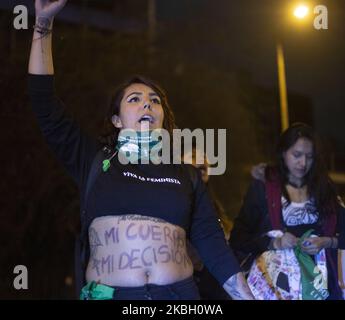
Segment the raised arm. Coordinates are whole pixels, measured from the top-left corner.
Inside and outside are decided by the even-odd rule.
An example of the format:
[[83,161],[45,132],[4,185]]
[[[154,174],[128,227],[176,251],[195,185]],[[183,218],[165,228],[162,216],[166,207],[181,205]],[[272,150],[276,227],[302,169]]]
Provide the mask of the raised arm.
[[62,164],[79,185],[83,186],[93,159],[97,152],[101,147],[96,140],[84,132],[74,118],[69,115],[61,100],[57,98],[54,87],[54,72],[52,54],[52,37],[51,32],[55,15],[63,8],[67,0],[50,1],[46,0],[35,0],[36,18],[36,23],[33,38],[29,64],[28,89],[33,111],[46,141]]
[[53,75],[54,73],[52,50],[52,30],[54,17],[64,6],[68,0],[59,0],[55,1],[45,0],[35,0],[35,11],[36,17],[32,44],[31,49],[28,71],[30,74],[43,75]]

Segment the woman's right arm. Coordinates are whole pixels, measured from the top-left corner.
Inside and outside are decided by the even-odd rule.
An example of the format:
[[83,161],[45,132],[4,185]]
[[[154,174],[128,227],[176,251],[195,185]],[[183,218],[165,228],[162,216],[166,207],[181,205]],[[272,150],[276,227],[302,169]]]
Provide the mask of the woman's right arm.
[[34,31],[30,55],[29,65],[28,70],[29,74],[44,75],[53,75],[54,71],[52,53],[52,30],[54,17],[64,6],[68,0],[59,0],[52,2],[48,0],[35,0],[35,14],[36,14]]
[[217,220],[217,216],[212,202],[205,185],[202,181],[200,172],[196,168],[192,167],[197,177],[197,182],[194,191],[193,212],[190,231],[190,238],[191,242],[196,249],[206,267],[233,299],[253,299],[252,295],[243,275],[241,274],[239,265],[230,247],[226,243],[223,231],[220,226]]
[[57,157],[77,183],[81,186],[85,183],[87,174],[93,159],[100,147],[96,141],[84,133],[82,131],[76,121],[68,115],[62,103],[56,96],[54,88],[54,73],[52,53],[52,29],[54,17],[63,7],[68,0],[60,0],[52,2],[45,0],[35,0],[36,16],[36,23],[34,31],[28,71],[29,71],[28,83],[29,85],[29,92],[32,108],[35,114],[42,133],[46,141]]

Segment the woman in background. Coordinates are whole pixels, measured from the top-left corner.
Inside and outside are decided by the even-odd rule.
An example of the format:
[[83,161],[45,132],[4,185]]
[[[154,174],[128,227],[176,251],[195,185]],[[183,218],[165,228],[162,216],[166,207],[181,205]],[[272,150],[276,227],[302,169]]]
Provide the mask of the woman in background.
[[[255,257],[268,250],[278,250],[293,249],[297,246],[299,239],[306,231],[313,229],[313,237],[305,238],[301,245],[301,250],[312,257],[319,253],[322,249],[326,249],[329,299],[342,299],[342,293],[338,283],[337,260],[337,249],[345,249],[345,210],[338,197],[333,183],[328,175],[318,139],[311,127],[297,122],[289,128],[281,135],[277,148],[276,163],[272,166],[263,166],[259,167],[245,197],[241,210],[235,221],[230,240],[230,245],[242,261],[243,257]],[[266,234],[273,229],[283,230],[283,235],[271,239]]]

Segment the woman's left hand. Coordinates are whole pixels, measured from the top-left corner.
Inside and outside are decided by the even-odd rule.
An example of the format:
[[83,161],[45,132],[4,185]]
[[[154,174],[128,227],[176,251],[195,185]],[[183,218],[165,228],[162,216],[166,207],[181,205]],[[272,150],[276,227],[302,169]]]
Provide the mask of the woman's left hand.
[[310,237],[303,240],[301,247],[302,251],[308,254],[313,255],[317,254],[318,252],[324,248],[329,248],[331,244],[331,238],[327,237]]

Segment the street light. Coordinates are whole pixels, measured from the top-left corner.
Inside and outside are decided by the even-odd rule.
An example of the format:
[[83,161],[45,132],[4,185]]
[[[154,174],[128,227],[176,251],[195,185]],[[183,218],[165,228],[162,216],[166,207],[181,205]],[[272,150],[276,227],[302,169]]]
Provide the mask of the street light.
[[299,6],[295,8],[294,13],[295,17],[299,19],[303,19],[307,16],[309,12],[309,8],[305,5],[299,5]]
[[[281,130],[284,131],[289,127],[289,116],[288,107],[287,90],[286,81],[285,62],[284,53],[282,44],[278,42],[276,47],[277,55],[278,80],[279,84],[280,100],[280,104],[281,126]],[[309,12],[309,8],[305,5],[300,5],[295,8],[294,13],[295,17],[301,20],[307,17]]]

